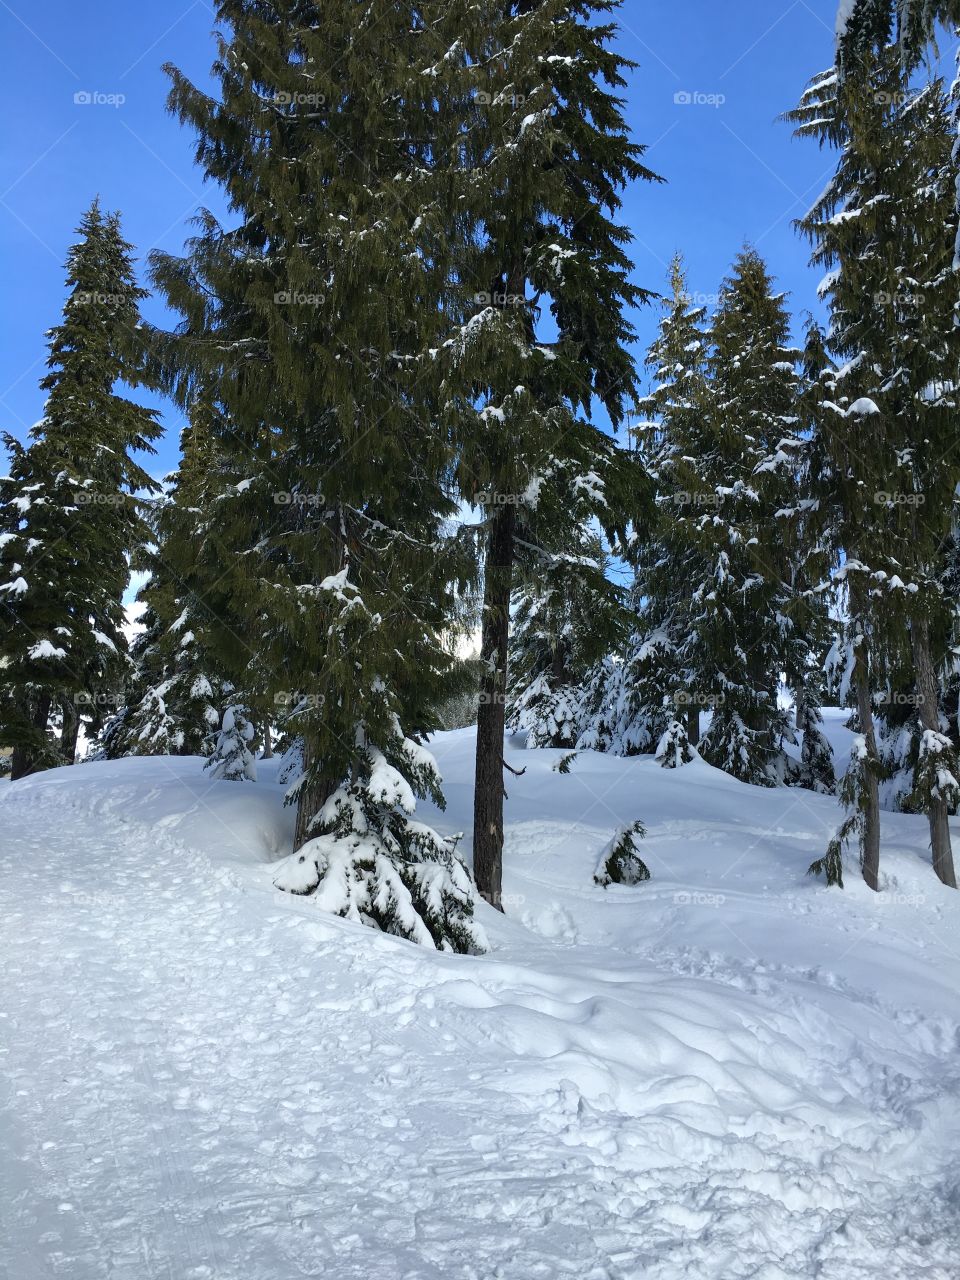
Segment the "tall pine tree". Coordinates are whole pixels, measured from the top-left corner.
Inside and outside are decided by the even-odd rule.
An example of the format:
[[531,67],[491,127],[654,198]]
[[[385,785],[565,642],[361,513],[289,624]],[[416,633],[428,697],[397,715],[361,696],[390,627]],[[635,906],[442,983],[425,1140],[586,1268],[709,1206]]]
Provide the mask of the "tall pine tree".
[[457,482],[467,501],[485,500],[482,646],[483,673],[477,733],[473,846],[477,885],[488,900],[500,905],[503,838],[503,747],[511,594],[515,585],[520,509],[543,546],[569,546],[584,501],[611,534],[620,534],[629,506],[622,492],[625,459],[587,415],[598,402],[617,426],[635,394],[635,374],[629,348],[633,332],[624,312],[648,296],[629,282],[628,231],[616,221],[625,184],[655,177],[642,163],[643,148],[629,138],[618,93],[630,64],[611,48],[617,0],[496,0],[474,11],[480,17],[463,33],[464,77],[475,93],[466,121],[461,195],[466,228],[456,272],[460,327],[446,346],[449,411],[456,425]]
[[96,200],[82,219],[67,262],[67,297],[61,323],[50,332],[48,371],[40,386],[47,394],[43,418],[33,429],[28,447],[6,436],[13,467],[0,488],[0,737],[14,746],[13,774],[15,778],[60,760],[47,735],[51,709],[57,703],[74,709],[94,702],[105,687],[112,688],[127,659],[122,598],[129,579],[128,556],[135,555],[149,535],[138,496],[155,492],[157,487],[136,459],[161,433],[154,412],[121,395],[116,383],[138,381],[135,357],[140,301],[146,294],[136,283],[129,244],[123,239],[118,215],[104,213]]
[[443,527],[454,506],[449,486],[449,448],[431,392],[444,322],[445,255],[431,152],[447,128],[440,104],[444,74],[425,75],[437,48],[431,9],[413,12],[379,0],[370,5],[222,0],[216,10],[225,30],[215,68],[216,100],[172,69],[171,109],[198,134],[197,156],[208,177],[224,186],[236,221],[228,230],[206,213],[186,258],[155,254],[153,278],[183,320],[176,335],[153,335],[158,365],[168,387],[185,402],[200,384],[215,384],[224,427],[216,442],[231,480],[217,502],[218,535],[242,560],[235,605],[258,628],[256,666],[242,685],[290,704],[285,730],[300,749],[304,770],[290,797],[298,804],[296,852],[277,882],[295,892],[315,892],[328,908],[438,946],[479,947],[467,875],[442,839],[411,817],[417,795],[440,798],[436,768],[417,740],[432,728],[452,661],[440,642],[457,568]]
[[828,346],[839,362],[831,397],[823,400],[817,445],[832,487],[833,539],[848,635],[846,666],[856,697],[858,725],[854,826],[860,831],[863,874],[871,888],[879,887],[879,785],[882,770],[875,717],[878,694],[902,687],[904,667],[912,666],[917,697],[919,741],[915,780],[917,794],[930,819],[934,867],[944,883],[955,885],[947,814],[960,794],[954,750],[941,719],[940,692],[956,608],[943,591],[945,559],[953,530],[954,502],[960,471],[953,447],[956,388],[960,379],[960,338],[955,324],[956,280],[953,264],[955,172],[948,105],[939,82],[912,93],[903,67],[890,51],[873,57],[864,53],[857,82],[826,73],[814,79],[794,117],[799,132],[842,147],[836,177],[801,225],[814,243],[814,261],[831,269],[822,288],[832,307]]

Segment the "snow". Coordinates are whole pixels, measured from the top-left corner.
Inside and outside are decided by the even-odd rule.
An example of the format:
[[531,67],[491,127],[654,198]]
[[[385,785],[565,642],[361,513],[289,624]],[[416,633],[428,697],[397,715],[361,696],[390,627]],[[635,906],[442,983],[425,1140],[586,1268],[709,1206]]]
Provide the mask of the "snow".
[[848,416],[869,416],[879,414],[880,410],[875,401],[868,397],[860,397],[850,405],[847,411]]
[[839,0],[835,29],[837,44],[841,43],[846,35],[849,24],[861,0]]
[[[525,776],[508,778],[504,916],[481,909],[492,952],[479,958],[437,953],[323,913],[315,898],[278,893],[271,880],[293,834],[277,761],[261,761],[258,784],[214,782],[194,758],[131,759],[58,770],[0,787],[0,1054],[1,1274],[120,1280],[495,1280],[955,1280],[958,1227],[960,898],[934,879],[923,818],[884,814],[883,893],[871,894],[852,870],[846,891],[830,890],[804,874],[838,824],[837,801],[800,790],[748,788],[699,761],[668,771],[650,757],[625,759],[580,752],[567,775],[553,772],[564,751],[524,751]],[[471,829],[472,729],[431,741],[447,782],[448,811],[423,814],[443,834]],[[648,833],[636,845],[653,878],[634,887],[594,885],[598,855],[621,827],[641,819]],[[852,738],[834,712],[826,728],[842,761]]]
[[53,645],[48,639],[43,639],[28,648],[28,657],[34,660],[57,659],[62,658],[66,656],[66,651],[62,648]]

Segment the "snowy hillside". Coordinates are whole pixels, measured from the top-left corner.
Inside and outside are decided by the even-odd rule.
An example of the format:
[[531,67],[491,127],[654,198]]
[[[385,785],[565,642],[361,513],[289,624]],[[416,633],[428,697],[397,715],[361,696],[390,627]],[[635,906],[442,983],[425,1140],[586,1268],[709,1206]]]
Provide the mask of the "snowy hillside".
[[[755,790],[699,763],[671,772],[648,760],[581,755],[567,776],[552,771],[562,752],[513,752],[507,816],[506,917],[481,909],[493,952],[481,958],[438,954],[339,920],[272,888],[270,863],[287,851],[292,819],[272,773],[255,785],[209,781],[197,759],[133,759],[48,772],[0,790],[2,1035],[0,1275],[78,1280],[286,1280],[305,1275],[334,1280],[800,1280],[955,1279],[960,1233],[960,1035],[960,902],[929,870],[925,820],[885,814],[885,892],[872,895],[855,875],[842,893],[804,876],[838,818],[836,802],[797,789]],[[603,890],[591,882],[598,852],[619,823],[642,817],[651,883]],[[474,735],[465,729],[435,742],[450,808],[435,819],[445,833],[469,828]]]

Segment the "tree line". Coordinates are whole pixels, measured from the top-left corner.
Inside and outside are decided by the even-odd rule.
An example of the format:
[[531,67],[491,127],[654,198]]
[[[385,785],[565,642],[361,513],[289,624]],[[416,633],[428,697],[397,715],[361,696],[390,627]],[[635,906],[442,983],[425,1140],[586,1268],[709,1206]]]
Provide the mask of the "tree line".
[[[827,694],[854,710],[857,749],[843,786],[849,813],[819,868],[842,884],[842,844],[857,838],[865,879],[877,888],[882,788],[929,816],[936,872],[954,883],[947,816],[956,806],[957,709],[954,526],[958,463],[950,434],[957,375],[953,106],[938,80],[916,87],[908,65],[868,34],[844,49],[844,67],[815,78],[791,118],[798,132],[839,150],[836,178],[801,226],[823,266],[830,321],[793,350],[786,302],[754,249],[738,255],[711,317],[692,303],[677,259],[643,395],[630,313],[655,295],[634,283],[620,198],[627,184],[659,182],[625,125],[621,95],[631,64],[614,50],[616,0],[446,0],[416,7],[222,0],[214,97],[171,68],[170,110],[195,134],[197,163],[228,199],[228,225],[202,210],[184,254],[151,253],[149,282],[178,319],[172,330],[149,325],[118,216],[90,207],[67,262],[68,303],[50,338],[45,413],[25,446],[7,437],[11,474],[0,483],[0,739],[14,748],[14,777],[74,759],[81,720],[103,756],[205,753],[216,777],[251,778],[258,748],[281,750],[297,819],[293,854],[276,870],[280,888],[319,895],[330,909],[430,945],[480,950],[471,882],[454,845],[414,816],[418,799],[443,797],[426,741],[456,698],[475,700],[477,735],[473,864],[476,890],[500,907],[506,727],[526,728],[529,744],[654,753],[669,767],[702,757],[746,782],[833,787],[819,707]],[[161,487],[137,461],[160,437],[156,415],[125,396],[123,385],[162,391],[185,413],[179,468]],[[122,598],[132,569],[145,573],[143,632],[127,643]],[[455,638],[477,625],[479,658],[458,659]],[[642,420],[621,445],[612,433],[637,409]]]

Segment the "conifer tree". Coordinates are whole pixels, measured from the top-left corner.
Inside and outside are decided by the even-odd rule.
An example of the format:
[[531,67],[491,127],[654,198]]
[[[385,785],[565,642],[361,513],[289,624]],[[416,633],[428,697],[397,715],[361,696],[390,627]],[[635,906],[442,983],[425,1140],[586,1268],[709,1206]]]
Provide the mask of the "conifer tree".
[[709,572],[694,601],[693,629],[706,654],[699,664],[710,669],[715,706],[700,750],[706,760],[745,781],[771,786],[786,779],[784,741],[792,735],[778,703],[781,674],[791,665],[789,649],[802,641],[790,616],[793,605],[790,565],[777,515],[794,489],[792,458],[780,446],[795,426],[798,390],[797,352],[788,346],[789,320],[782,295],[776,294],[765,264],[755,251],[748,249],[739,254],[730,277],[724,282],[709,333],[710,408],[699,471],[715,506],[696,519],[696,530],[709,559]]
[[[607,436],[586,417],[595,401],[602,405],[616,427],[634,396],[635,375],[628,347],[633,333],[624,311],[648,296],[629,282],[628,233],[616,220],[623,185],[655,176],[642,164],[643,148],[629,138],[618,93],[630,64],[611,48],[616,0],[495,0],[463,34],[464,76],[476,94],[467,123],[462,203],[468,234],[455,275],[459,283],[460,327],[445,347],[450,411],[457,425],[457,480],[468,502],[490,494],[483,525],[484,591],[481,656],[485,666],[478,717],[473,846],[477,887],[490,902],[500,904],[503,837],[503,744],[511,598],[517,554],[518,512],[536,525],[543,545],[563,545],[570,531],[569,495],[577,485],[603,526],[615,535],[625,518],[610,490],[622,465]],[[540,308],[548,306],[557,340],[547,340]]]
[[903,66],[888,52],[866,67],[866,53],[856,82],[826,72],[814,80],[793,117],[799,133],[842,147],[836,177],[801,225],[814,243],[814,261],[831,269],[822,287],[831,305],[830,351],[843,363],[834,376],[834,395],[823,402],[818,446],[834,489],[834,545],[844,597],[848,645],[843,665],[856,692],[859,738],[855,752],[860,778],[856,788],[863,873],[872,889],[879,886],[879,789],[881,764],[873,703],[880,693],[898,687],[908,654],[916,684],[921,735],[915,774],[917,794],[930,819],[934,867],[944,883],[955,885],[947,815],[959,795],[955,753],[940,716],[940,685],[956,608],[942,593],[944,558],[952,534],[954,499],[960,474],[952,444],[960,360],[960,339],[955,323],[956,276],[952,264],[956,170],[952,161],[949,107],[939,82],[912,93]]
[[[130,245],[123,239],[118,215],[104,213],[96,200],[82,219],[67,262],[67,298],[61,323],[50,332],[48,371],[40,386],[47,394],[43,418],[32,431],[28,447],[6,436],[13,466],[0,491],[2,536],[0,548],[0,738],[14,745],[14,778],[60,761],[47,732],[53,705],[77,707],[114,683],[125,662],[123,593],[129,578],[128,560],[149,536],[137,495],[152,494],[157,487],[133,455],[149,451],[161,431],[154,413],[119,394],[117,382],[136,383],[135,340],[143,291],[135,282]],[[64,729],[68,744],[74,727]]]
[[104,730],[100,751],[108,758],[134,754],[207,755],[213,748],[221,709],[236,691],[253,649],[243,640],[250,623],[238,617],[232,605],[240,567],[219,533],[219,497],[227,482],[215,445],[218,430],[224,429],[213,395],[202,392],[190,406],[187,423],[180,437],[181,459],[167,490],[151,516],[152,542],[139,557],[138,568],[150,574],[138,597],[145,606],[142,634],[132,644],[133,670],[123,707]]
[[713,509],[716,496],[705,487],[698,457],[706,439],[709,405],[705,308],[692,305],[680,255],[671,264],[666,312],[645,363],[652,377],[652,390],[639,406],[648,419],[638,432],[638,442],[657,488],[658,517],[650,537],[636,556],[634,595],[637,602],[637,630],[622,671],[622,691],[614,738],[625,752],[658,750],[668,732],[677,750],[663,759],[686,759],[699,742],[701,712],[713,701],[710,660],[695,625],[696,597],[711,569],[698,532],[701,519]]
[[213,777],[218,780],[239,781],[247,780],[256,781],[257,776],[255,756],[251,747],[256,735],[254,726],[248,717],[245,708],[235,703],[225,709],[212,753],[205,766],[213,771]]
[[236,608],[257,627],[257,662],[240,683],[241,695],[289,702],[286,746],[297,744],[304,771],[290,793],[298,808],[295,862],[277,881],[297,892],[314,891],[327,907],[405,935],[464,950],[483,945],[473,921],[469,881],[445,842],[411,817],[415,796],[439,797],[436,769],[418,741],[433,725],[452,660],[441,644],[452,582],[462,573],[444,527],[455,508],[450,490],[449,447],[431,391],[444,326],[445,248],[431,155],[448,126],[439,105],[447,70],[425,74],[438,55],[432,6],[413,12],[380,0],[370,5],[222,0],[216,11],[225,29],[215,70],[216,100],[172,69],[171,109],[197,132],[199,164],[226,192],[237,224],[226,229],[205,213],[185,259],[155,254],[153,279],[183,320],[176,335],[153,334],[153,348],[165,385],[185,404],[201,385],[215,384],[224,427],[215,440],[231,481],[217,500],[218,533],[244,566],[233,580]]
[[863,53],[887,47],[893,38],[897,40],[903,53],[914,62],[919,61],[934,36],[937,24],[960,25],[960,0],[839,0],[837,23],[838,51],[842,67],[847,71],[858,63]]
[[627,617],[622,589],[612,578],[610,558],[597,531],[585,525],[573,529],[574,539],[565,550],[548,549],[528,541],[520,553],[518,567],[524,585],[515,594],[510,651],[508,728],[527,732],[527,747],[575,747],[583,725],[585,688],[590,670],[609,652],[621,649]]

